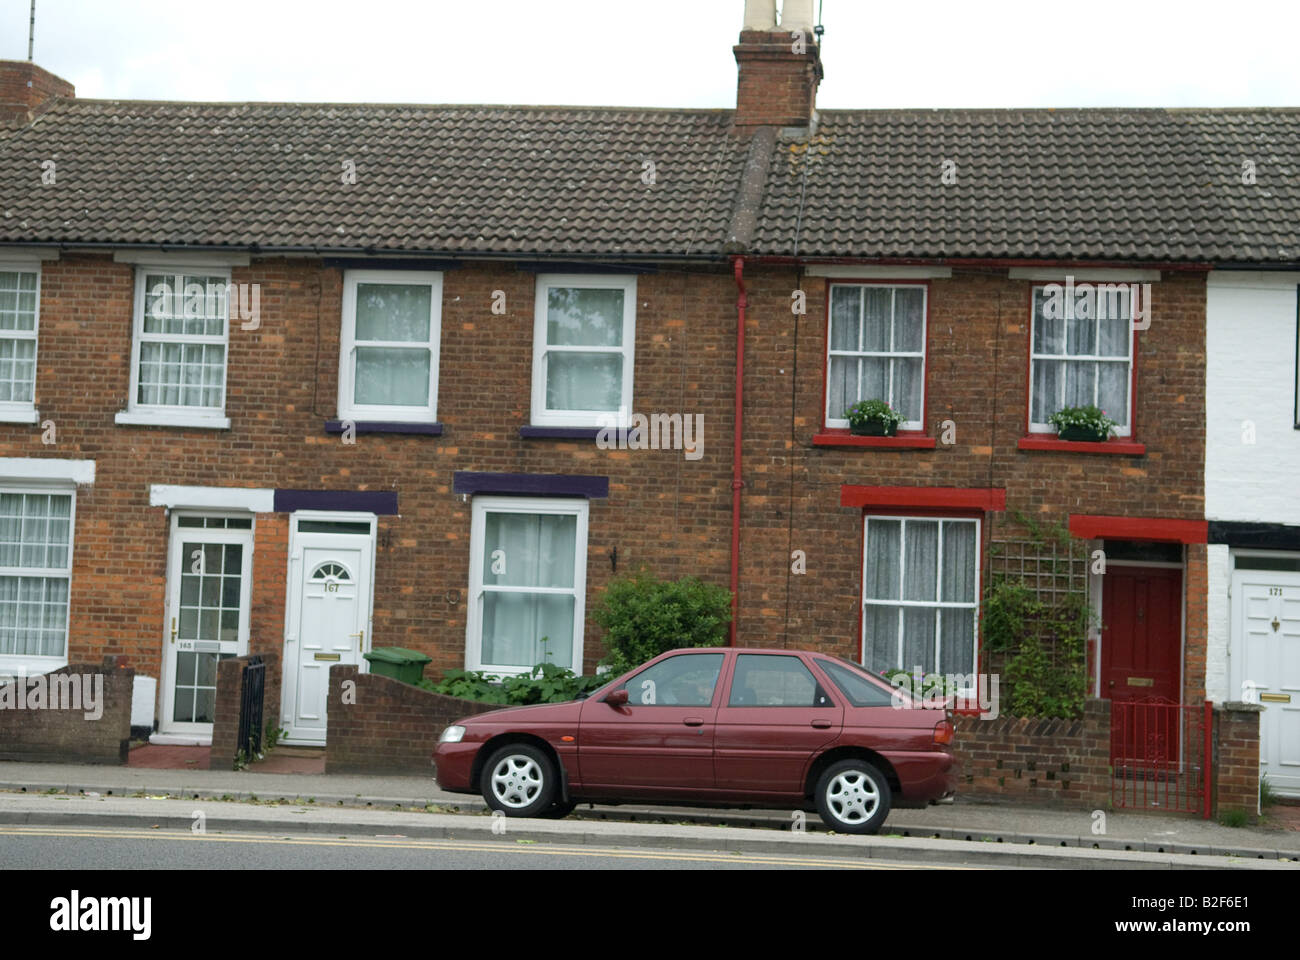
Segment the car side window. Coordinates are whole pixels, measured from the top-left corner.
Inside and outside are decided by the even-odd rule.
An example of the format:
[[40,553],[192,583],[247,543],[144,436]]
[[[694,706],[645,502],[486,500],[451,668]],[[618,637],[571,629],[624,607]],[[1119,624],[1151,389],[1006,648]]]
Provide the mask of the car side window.
[[798,657],[787,655],[743,654],[738,656],[728,706],[735,707],[770,706],[793,706],[810,707],[831,706],[832,702],[808,669]]
[[705,707],[711,704],[723,661],[723,654],[686,654],[670,657],[644,670],[630,678],[624,686],[628,693],[628,706],[688,706]]
[[893,698],[891,694],[846,665],[819,657],[816,663],[855,707],[880,706],[891,706]]

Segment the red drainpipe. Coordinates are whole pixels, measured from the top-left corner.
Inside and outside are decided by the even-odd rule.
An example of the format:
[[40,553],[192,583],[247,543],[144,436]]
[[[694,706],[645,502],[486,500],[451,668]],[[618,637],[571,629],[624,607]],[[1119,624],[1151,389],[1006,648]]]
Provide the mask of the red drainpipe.
[[732,616],[729,632],[729,644],[735,647],[737,636],[738,599],[740,551],[740,518],[741,492],[744,485],[741,475],[742,453],[744,345],[747,298],[743,275],[744,259],[738,256],[733,258],[734,275],[738,289],[737,307],[738,323],[736,346],[736,365],[734,428],[733,474],[731,487],[733,492],[730,584],[732,595]]

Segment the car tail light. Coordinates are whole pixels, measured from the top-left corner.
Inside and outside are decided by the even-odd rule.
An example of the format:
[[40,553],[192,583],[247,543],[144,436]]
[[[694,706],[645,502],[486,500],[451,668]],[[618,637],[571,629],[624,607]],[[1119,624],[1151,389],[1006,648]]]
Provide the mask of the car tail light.
[[934,728],[933,738],[935,745],[949,745],[953,743],[955,736],[955,725],[949,720],[946,719],[937,723]]

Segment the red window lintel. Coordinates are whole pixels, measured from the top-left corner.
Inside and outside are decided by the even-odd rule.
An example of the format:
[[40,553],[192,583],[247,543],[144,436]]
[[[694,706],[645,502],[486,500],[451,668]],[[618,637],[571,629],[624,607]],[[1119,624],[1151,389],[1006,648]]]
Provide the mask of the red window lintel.
[[841,488],[841,507],[899,507],[1001,511],[1006,510],[1006,491],[1002,488],[907,487],[901,486],[865,486],[844,484]]
[[1069,520],[1070,533],[1076,537],[1088,539],[1121,539],[1172,542],[1187,544],[1206,543],[1208,538],[1208,521],[1200,520],[1083,515],[1071,514]]

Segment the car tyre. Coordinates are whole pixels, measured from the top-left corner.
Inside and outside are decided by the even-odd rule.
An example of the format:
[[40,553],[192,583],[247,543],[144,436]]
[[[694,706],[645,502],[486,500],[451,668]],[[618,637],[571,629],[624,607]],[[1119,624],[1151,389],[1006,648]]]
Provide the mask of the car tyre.
[[541,817],[554,805],[558,784],[558,775],[553,762],[545,752],[530,744],[518,743],[505,746],[495,751],[484,766],[480,778],[480,790],[489,807],[511,817]]
[[861,759],[848,759],[831,764],[819,777],[815,792],[815,799],[819,815],[828,827],[838,833],[859,834],[876,834],[883,824],[891,808],[892,795],[887,779],[873,764]]

